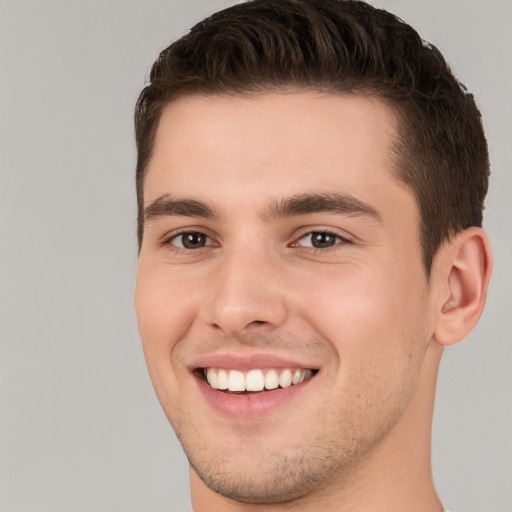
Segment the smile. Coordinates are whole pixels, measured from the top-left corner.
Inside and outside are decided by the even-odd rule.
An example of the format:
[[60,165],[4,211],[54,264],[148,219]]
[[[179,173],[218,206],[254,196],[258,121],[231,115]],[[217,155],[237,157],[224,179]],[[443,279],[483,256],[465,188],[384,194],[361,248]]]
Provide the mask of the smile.
[[309,379],[314,375],[315,371],[310,369],[297,369],[289,368],[267,369],[252,369],[248,371],[232,370],[220,368],[203,368],[203,374],[204,378],[211,388],[218,390],[234,393],[239,393],[248,392],[255,393],[280,388],[284,389],[294,385],[299,384]]

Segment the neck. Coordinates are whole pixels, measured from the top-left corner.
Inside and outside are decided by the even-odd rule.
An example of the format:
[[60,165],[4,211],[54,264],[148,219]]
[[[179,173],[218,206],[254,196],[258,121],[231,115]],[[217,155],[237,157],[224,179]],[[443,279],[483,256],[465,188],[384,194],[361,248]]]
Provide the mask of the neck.
[[253,504],[241,503],[221,496],[207,487],[194,470],[190,468],[190,476],[193,512],[284,512],[290,510],[304,512],[311,512],[320,510],[342,512],[393,512],[411,510],[418,512],[442,512],[443,508],[434,487],[431,470],[431,461],[430,441],[435,387],[437,378],[437,369],[442,350],[438,344],[433,342],[428,351],[423,371],[419,381],[416,393],[404,414],[387,436],[349,470],[345,471],[335,483],[328,488],[319,488],[316,493],[292,502],[268,504]]

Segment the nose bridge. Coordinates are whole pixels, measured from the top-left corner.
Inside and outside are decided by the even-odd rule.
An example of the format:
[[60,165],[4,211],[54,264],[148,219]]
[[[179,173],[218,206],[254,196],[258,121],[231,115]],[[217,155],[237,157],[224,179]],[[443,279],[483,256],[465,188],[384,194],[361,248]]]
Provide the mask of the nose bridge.
[[258,242],[253,239],[250,243],[241,244],[225,249],[217,261],[208,284],[210,288],[209,300],[204,305],[204,317],[209,324],[231,335],[238,334],[247,329],[264,325],[268,328],[277,327],[285,322],[287,310],[285,289],[282,285],[282,273],[279,259],[262,240]]

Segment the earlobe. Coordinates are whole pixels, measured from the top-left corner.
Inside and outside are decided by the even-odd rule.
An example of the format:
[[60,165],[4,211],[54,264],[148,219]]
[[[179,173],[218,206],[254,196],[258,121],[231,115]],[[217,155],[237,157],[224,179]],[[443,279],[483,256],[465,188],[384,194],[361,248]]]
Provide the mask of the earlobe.
[[481,316],[485,304],[492,268],[492,257],[487,236],[481,228],[473,227],[459,233],[442,248],[438,264],[434,270],[440,292],[438,296],[437,311],[437,321],[434,335],[436,340],[443,345],[451,345],[463,339],[474,327]]

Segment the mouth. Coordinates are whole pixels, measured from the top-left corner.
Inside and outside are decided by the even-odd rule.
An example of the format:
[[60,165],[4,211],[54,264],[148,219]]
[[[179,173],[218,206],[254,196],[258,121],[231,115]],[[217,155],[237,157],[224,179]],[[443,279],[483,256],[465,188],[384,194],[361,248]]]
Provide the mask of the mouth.
[[198,375],[213,389],[229,394],[254,394],[263,393],[279,389],[284,389],[301,384],[311,379],[318,371],[317,369],[295,368],[277,368],[251,369],[247,371],[243,371],[234,369],[216,368],[199,368],[197,371]]

